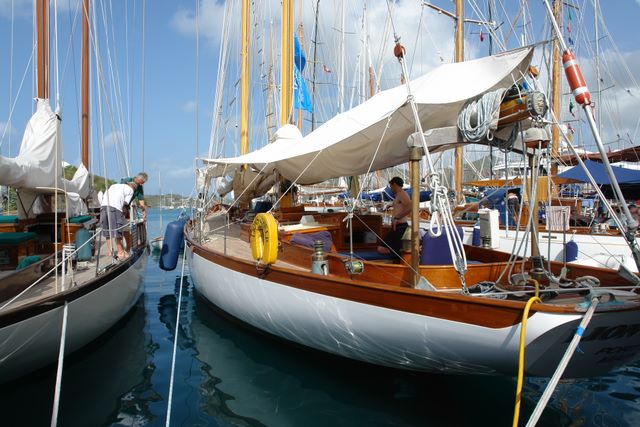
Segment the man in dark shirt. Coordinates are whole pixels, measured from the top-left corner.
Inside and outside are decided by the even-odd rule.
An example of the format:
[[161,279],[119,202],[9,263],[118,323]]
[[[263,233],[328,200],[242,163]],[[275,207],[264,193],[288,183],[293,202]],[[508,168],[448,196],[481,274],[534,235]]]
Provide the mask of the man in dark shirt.
[[133,200],[137,200],[139,205],[143,212],[143,219],[147,219],[147,211],[146,206],[144,200],[144,192],[143,187],[144,183],[148,180],[148,175],[144,172],[140,172],[134,177],[129,177],[121,179],[121,183],[134,182],[138,185],[137,186],[132,197],[131,202],[133,202]]

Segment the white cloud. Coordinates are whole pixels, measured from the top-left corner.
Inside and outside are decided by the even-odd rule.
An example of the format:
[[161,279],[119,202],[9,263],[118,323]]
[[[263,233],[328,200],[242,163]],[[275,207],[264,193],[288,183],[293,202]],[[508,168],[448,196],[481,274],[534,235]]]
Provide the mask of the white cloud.
[[177,168],[169,168],[165,174],[169,178],[183,179],[184,178],[194,178],[195,172],[193,167]]
[[195,9],[188,9],[181,6],[174,15],[169,25],[181,34],[194,37],[198,34],[212,43],[217,45],[220,36],[219,31],[224,14],[224,3],[213,0],[200,0],[199,7],[199,13],[197,17]]
[[11,19],[12,13],[14,17],[21,17],[30,16],[32,12],[32,0],[0,0],[0,16]]
[[181,105],[181,109],[185,112],[188,113],[192,113],[196,111],[196,101],[192,100],[185,102]]
[[118,146],[123,143],[123,135],[121,131],[113,131],[105,136],[103,142],[105,147],[107,148],[115,146]]
[[[33,15],[33,0],[0,0],[0,16],[11,19],[13,13],[13,17],[27,17]],[[76,8],[80,4],[80,0],[57,0],[57,6],[59,10],[70,10]],[[52,9],[54,3],[51,1],[50,8]]]
[[9,135],[16,132],[15,131],[14,129],[9,123],[5,122],[1,122],[0,120],[0,138],[5,138]]

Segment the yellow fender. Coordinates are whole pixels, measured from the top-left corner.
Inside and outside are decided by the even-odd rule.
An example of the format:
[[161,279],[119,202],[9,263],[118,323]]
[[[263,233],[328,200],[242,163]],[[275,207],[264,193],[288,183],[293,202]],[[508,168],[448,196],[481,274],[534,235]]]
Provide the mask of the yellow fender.
[[275,263],[277,259],[278,245],[278,229],[277,222],[271,213],[260,213],[256,215],[251,227],[250,243],[252,256],[255,260],[267,265]]

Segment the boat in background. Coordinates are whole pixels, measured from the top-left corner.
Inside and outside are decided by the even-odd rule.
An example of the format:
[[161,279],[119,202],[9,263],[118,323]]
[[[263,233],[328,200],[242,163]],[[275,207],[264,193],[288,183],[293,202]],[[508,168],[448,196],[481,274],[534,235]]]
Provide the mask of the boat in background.
[[[133,219],[125,225],[124,234],[129,257],[120,261],[107,254],[108,249],[102,239],[96,212],[88,212],[85,201],[92,197],[87,167],[89,163],[88,118],[89,11],[84,10],[83,15],[83,108],[82,163],[71,181],[63,178],[61,141],[60,115],[51,109],[49,98],[49,73],[47,49],[40,43],[38,47],[36,110],[26,127],[20,151],[16,158],[0,157],[0,184],[16,188],[18,200],[18,215],[3,216],[0,226],[0,277],[3,285],[0,291],[0,382],[5,383],[58,361],[58,369],[62,369],[64,356],[86,345],[108,330],[134,306],[142,294],[142,276],[148,252],[145,221]],[[49,15],[47,0],[35,2],[38,40],[47,40]]]

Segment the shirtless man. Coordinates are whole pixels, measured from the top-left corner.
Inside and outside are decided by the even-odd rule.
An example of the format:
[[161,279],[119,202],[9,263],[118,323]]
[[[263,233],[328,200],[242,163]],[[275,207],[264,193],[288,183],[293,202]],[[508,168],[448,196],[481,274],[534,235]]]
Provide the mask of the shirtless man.
[[392,224],[392,228],[385,237],[382,245],[377,248],[379,254],[391,254],[396,257],[400,258],[400,252],[402,248],[402,238],[408,226],[407,222],[411,211],[411,199],[403,189],[404,181],[399,177],[393,177],[389,182],[389,187],[395,196],[392,206],[393,213]]

